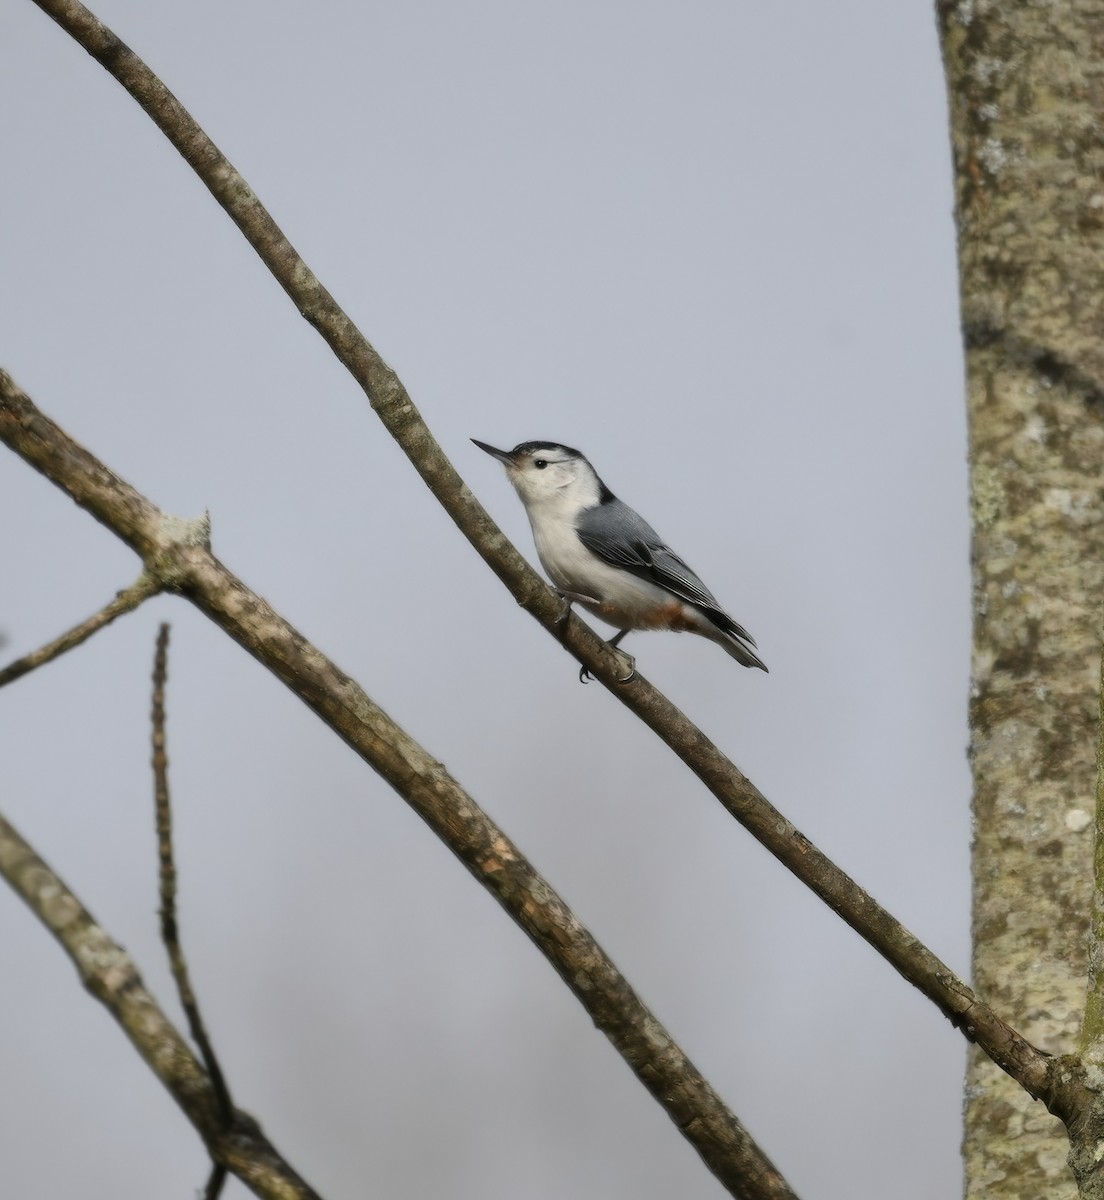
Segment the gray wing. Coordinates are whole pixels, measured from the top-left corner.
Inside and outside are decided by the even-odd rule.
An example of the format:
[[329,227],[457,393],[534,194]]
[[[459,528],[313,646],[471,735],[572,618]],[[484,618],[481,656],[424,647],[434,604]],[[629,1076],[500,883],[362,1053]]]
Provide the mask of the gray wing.
[[620,567],[667,590],[675,596],[696,606],[709,621],[734,641],[738,652],[734,655],[745,665],[767,669],[760,659],[740,643],[756,646],[754,638],[721,608],[713,595],[687,564],[663,543],[652,527],[631,508],[613,496],[605,502],[584,512],[579,518],[576,526],[579,537],[586,547],[609,564]]
[[584,511],[577,521],[577,532],[585,546],[605,561],[659,585],[681,598],[708,611],[708,615],[723,614],[715,598],[688,565],[663,543],[652,527],[629,506],[615,498]]

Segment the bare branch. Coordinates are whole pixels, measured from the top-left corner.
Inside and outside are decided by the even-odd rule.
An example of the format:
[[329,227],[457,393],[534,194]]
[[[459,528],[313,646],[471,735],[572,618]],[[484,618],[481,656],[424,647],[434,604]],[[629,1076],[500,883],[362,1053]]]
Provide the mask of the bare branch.
[[[310,271],[240,175],[151,70],[104,25],[75,0],[35,0],[126,88],[196,171],[289,295],[365,391],[373,407],[462,532],[522,605],[692,769],[735,818],[973,1040],[1036,1097],[1046,1089],[1046,1058],[1000,1019],[955,974],[796,829],[682,713],[638,674],[631,684],[620,686],[621,667],[617,654],[575,615],[562,625],[562,600],[541,580],[476,501],[441,450],[400,381]],[[142,554],[143,539],[120,528],[118,533]]]
[[691,768],[737,820],[873,946],[994,1061],[1040,1099],[1048,1089],[1047,1058],[1006,1024],[955,974],[787,821],[712,743],[638,673],[632,683],[620,687],[617,655],[574,615],[561,626],[562,602],[538,577],[473,497],[435,441],[400,381],[317,280],[237,172],[147,66],[86,9],[71,0],[35,0],[121,82],[191,164],[304,315],[316,327],[367,394],[372,406],[462,532],[522,605],[670,747]]
[[430,433],[401,382],[314,276],[239,174],[150,69],[87,9],[72,0],[35,0],[128,90],[194,169],[246,237],[305,318],[315,327],[365,392],[375,410],[459,528],[526,609],[682,758],[737,820],[873,946],[991,1058],[1035,1096],[1045,1099],[1052,1090],[1047,1056],[1021,1038],[909,932],[781,816],[720,751],[639,674],[629,685],[618,687],[618,658],[584,623],[574,616],[560,628],[561,602],[515,550],[464,485]]
[[[622,687],[620,657],[574,614],[563,624],[561,599],[542,581],[474,498],[431,434],[398,377],[371,346],[307,266],[240,175],[153,72],[100,21],[74,0],[35,0],[127,89],[194,169],[298,307],[361,386],[378,415],[452,519],[520,604],[671,748],[688,765],[741,824],[877,950],[992,1059],[1040,1099],[1048,1089],[1047,1056],[1029,1044],[989,1008],[955,974],[796,829],[680,711],[639,675]],[[119,528],[119,536],[130,541],[132,535]]]
[[450,774],[368,697],[361,688],[213,556],[202,527],[169,518],[38,411],[5,372],[0,371],[0,438],[144,556],[147,569],[180,592],[289,687],[401,795],[531,938],[621,1055],[731,1194],[753,1200],[790,1200],[794,1193],[761,1149],[634,991],[568,906]]
[[262,1133],[253,1117],[236,1110],[228,1127],[209,1078],[187,1044],[148,992],[132,959],[93,918],[57,874],[35,852],[31,846],[0,815],[0,873],[60,943],[76,967],[86,989],[105,1006],[203,1138],[213,1159],[242,1180],[256,1195],[276,1200],[318,1200],[317,1194],[303,1181]]
[[0,687],[12,682],[33,670],[52,661],[67,651],[76,647],[120,616],[137,608],[142,602],[160,591],[162,586],[144,570],[133,585],[117,593],[115,598],[95,614],[54,641],[0,669]]
[[527,611],[543,624],[590,672],[608,685],[624,676],[623,658],[573,613],[563,626],[563,602],[524,561],[466,486],[425,423],[401,381],[319,281],[246,182],[165,85],[128,46],[83,5],[72,0],[34,0],[129,92],[194,170],[246,238],[304,318],[313,325],[364,392],[370,404],[454,522]]
[[205,1027],[191,982],[180,938],[175,903],[177,879],[172,840],[172,818],[168,778],[168,758],[166,748],[164,695],[167,672],[169,625],[162,622],[157,639],[153,679],[152,706],[152,762],[155,786],[155,808],[159,855],[161,933],[179,995],[193,1039],[199,1049],[218,1101],[223,1120],[228,1124],[232,1119],[233,1105],[227,1085]]

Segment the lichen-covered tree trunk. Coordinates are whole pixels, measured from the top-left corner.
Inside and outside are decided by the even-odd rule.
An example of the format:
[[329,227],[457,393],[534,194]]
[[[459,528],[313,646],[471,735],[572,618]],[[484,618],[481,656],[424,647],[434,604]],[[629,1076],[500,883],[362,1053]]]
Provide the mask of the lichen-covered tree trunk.
[[[1100,679],[1100,621],[1104,574],[1104,3],[1099,0],[940,0],[938,6],[952,117],[963,326],[967,358],[973,515],[974,647],[971,708],[974,785],[974,975],[980,993],[1033,1043],[1056,1054],[1075,1051],[1086,1001],[1086,936],[1091,908],[1095,761]],[[980,1054],[972,1054],[968,1070],[965,1149],[967,1197],[1063,1200],[1078,1194],[1065,1160],[1069,1147],[1062,1125]]]

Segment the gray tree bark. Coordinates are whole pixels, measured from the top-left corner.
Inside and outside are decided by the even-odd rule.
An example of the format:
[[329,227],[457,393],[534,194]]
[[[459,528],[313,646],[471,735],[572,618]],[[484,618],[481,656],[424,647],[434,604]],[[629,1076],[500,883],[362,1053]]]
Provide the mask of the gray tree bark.
[[[971,708],[974,785],[974,983],[981,995],[1028,1039],[1053,1054],[1071,1054],[1077,1047],[1086,1000],[1087,938],[1093,901],[1093,845],[1100,673],[1100,614],[1104,567],[1104,321],[1101,308],[1104,259],[1104,7],[1099,0],[940,0],[938,7],[952,118],[963,325],[967,362],[973,519],[974,643]],[[974,1051],[968,1067],[965,1142],[967,1197],[1065,1198],[1079,1194],[1066,1162],[1070,1144],[1059,1122],[988,1059]]]

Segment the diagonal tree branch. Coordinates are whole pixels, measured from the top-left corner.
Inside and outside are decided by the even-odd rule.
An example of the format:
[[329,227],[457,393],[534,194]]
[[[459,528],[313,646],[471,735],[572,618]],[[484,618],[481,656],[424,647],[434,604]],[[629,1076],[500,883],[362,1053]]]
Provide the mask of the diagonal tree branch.
[[523,606],[565,645],[578,661],[609,685],[623,674],[623,658],[573,613],[563,628],[563,602],[529,567],[465,485],[425,423],[401,381],[305,263],[248,184],[165,85],[107,26],[77,0],[34,0],[127,90],[194,170],[245,237],[299,311],[317,331],[364,392],[376,413],[456,524]]
[[74,963],[86,989],[106,1007],[203,1139],[213,1159],[238,1177],[254,1193],[269,1200],[319,1200],[316,1192],[290,1167],[248,1114],[235,1110],[227,1123],[210,1079],[188,1045],[148,992],[131,957],[106,934],[63,881],[3,817],[0,816],[0,873],[54,936]]
[[34,0],[118,80],[177,148],[236,224],[302,314],[314,326],[367,395],[371,405],[456,524],[517,600],[620,700],[635,713],[689,766],[740,823],[863,937],[1000,1066],[1040,1100],[1055,1096],[1047,1056],[1021,1038],[915,937],[804,837],[677,708],[638,674],[631,683],[619,687],[619,658],[574,614],[562,625],[562,601],[536,574],[475,499],[436,442],[398,378],[313,274],[237,171],[160,80],[117,36],[76,0]]
[[169,589],[180,592],[290,688],[403,797],[532,939],[641,1081],[731,1194],[752,1200],[792,1200],[795,1193],[563,901],[462,787],[352,680],[229,571],[210,551],[206,524],[170,518],[55,425],[0,370],[0,438],[140,554],[148,570]]
[[134,583],[118,593],[115,598],[88,619],[48,644],[0,669],[0,687],[12,682],[33,670],[50,662],[64,653],[76,647],[120,616],[137,608],[141,603],[161,590],[161,585],[144,571]]

